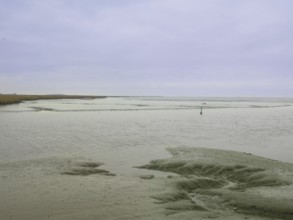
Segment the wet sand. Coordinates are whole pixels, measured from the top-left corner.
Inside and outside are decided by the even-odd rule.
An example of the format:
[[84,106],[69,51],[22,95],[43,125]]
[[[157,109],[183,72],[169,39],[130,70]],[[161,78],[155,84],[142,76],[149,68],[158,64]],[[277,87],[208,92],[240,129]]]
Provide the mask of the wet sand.
[[[197,107],[202,101],[172,101],[136,100],[121,98],[109,98],[90,100],[48,100],[27,102],[17,105],[1,106],[0,122],[0,219],[23,220],[56,219],[62,220],[81,219],[206,219],[213,218],[222,220],[255,219],[292,219],[292,143],[293,120],[292,113],[292,106],[286,107],[287,103],[260,103],[253,107],[251,102],[215,102],[208,104],[212,108],[204,110],[204,114],[200,115]],[[258,156],[272,158],[267,159]]]
[[142,179],[138,176],[134,177],[117,176],[101,168],[89,165],[94,163],[83,158],[72,158],[68,159],[62,158],[45,158],[47,159],[32,160],[12,163],[0,164],[1,181],[0,194],[1,198],[0,203],[0,207],[1,219],[21,220],[48,219],[118,219],[151,219],[160,209],[149,195],[159,187],[153,182]]
[[[80,157],[65,158],[55,157],[0,163],[0,178],[1,182],[0,193],[0,207],[1,219],[19,220],[50,219],[177,219],[206,219],[210,218],[225,219],[292,219],[293,215],[293,189],[292,185],[293,177],[293,164],[263,158],[246,153],[202,148],[170,148],[169,150],[174,157],[154,161],[139,167],[143,175],[128,175],[116,174],[104,169],[103,161],[93,161],[89,159]],[[144,169],[151,170],[149,175],[143,174]],[[161,171],[167,175],[158,175]]]

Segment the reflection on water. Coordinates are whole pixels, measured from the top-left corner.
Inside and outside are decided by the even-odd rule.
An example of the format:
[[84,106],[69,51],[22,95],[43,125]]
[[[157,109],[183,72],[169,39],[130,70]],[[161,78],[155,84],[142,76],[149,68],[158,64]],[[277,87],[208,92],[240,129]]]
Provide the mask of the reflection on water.
[[[292,162],[293,122],[293,100],[287,99],[216,99],[192,98],[132,97],[124,98],[113,98],[90,100],[45,100],[25,102],[21,104],[5,106],[0,107],[0,162],[53,156],[68,157],[86,157],[98,161],[104,162],[112,172],[120,173],[135,172],[131,167],[149,162],[150,160],[169,156],[164,148],[181,146],[194,147],[205,147],[243,151],[275,159]],[[203,108],[203,115],[199,114],[201,105]]]

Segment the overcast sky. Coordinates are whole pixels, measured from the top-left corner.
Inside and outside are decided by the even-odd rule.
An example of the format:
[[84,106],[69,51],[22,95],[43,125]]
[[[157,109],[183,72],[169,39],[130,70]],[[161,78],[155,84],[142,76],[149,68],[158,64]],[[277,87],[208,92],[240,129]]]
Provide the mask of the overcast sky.
[[0,93],[74,94],[121,95],[158,95],[181,96],[277,96],[293,97],[293,0],[81,0],[0,0]]

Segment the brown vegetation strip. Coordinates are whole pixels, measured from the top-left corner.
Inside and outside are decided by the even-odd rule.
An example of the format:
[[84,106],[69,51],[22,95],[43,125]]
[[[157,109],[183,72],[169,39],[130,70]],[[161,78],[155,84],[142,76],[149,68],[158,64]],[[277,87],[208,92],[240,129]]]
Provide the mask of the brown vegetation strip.
[[13,104],[21,103],[23,101],[41,100],[48,99],[89,99],[106,98],[106,96],[92,96],[74,95],[6,95],[0,94],[0,105]]

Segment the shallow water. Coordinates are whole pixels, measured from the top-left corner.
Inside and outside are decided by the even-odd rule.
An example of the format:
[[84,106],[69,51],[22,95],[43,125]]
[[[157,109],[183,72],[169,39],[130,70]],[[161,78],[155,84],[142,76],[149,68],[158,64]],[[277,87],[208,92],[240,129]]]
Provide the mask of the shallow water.
[[[141,172],[131,167],[144,164],[153,159],[171,157],[165,149],[169,147],[204,147],[242,151],[282,161],[293,162],[292,150],[293,136],[293,99],[271,99],[191,98],[138,97],[118,97],[112,98],[89,100],[43,100],[26,102],[19,104],[0,107],[0,162],[15,161],[29,159],[44,158],[53,156],[62,157],[85,157],[95,161],[104,162],[107,169],[115,173],[127,174]],[[203,106],[203,115],[199,115],[201,106]]]

